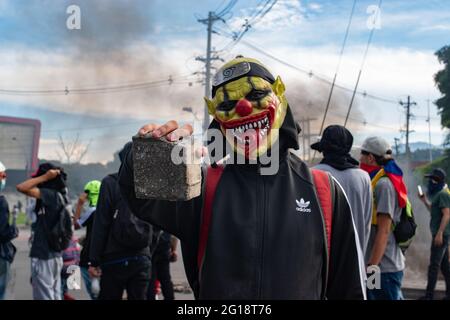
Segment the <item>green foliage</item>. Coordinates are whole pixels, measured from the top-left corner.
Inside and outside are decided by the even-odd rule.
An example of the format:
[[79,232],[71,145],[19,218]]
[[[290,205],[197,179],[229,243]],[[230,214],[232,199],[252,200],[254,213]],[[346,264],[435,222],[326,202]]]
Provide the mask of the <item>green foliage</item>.
[[[20,212],[17,217],[16,224],[18,226],[22,226],[26,225],[27,221],[27,217],[25,212]],[[11,219],[10,223],[12,223],[12,217],[11,215]]]
[[439,71],[435,74],[434,78],[436,85],[443,96],[434,102],[435,103],[441,115],[441,123],[443,127],[450,128],[450,46],[445,46],[439,50],[434,54],[438,57],[438,61],[444,65],[444,69]]
[[420,167],[416,170],[422,178],[425,174],[432,172],[431,171],[435,168],[442,168],[446,173],[448,178],[449,176],[450,178],[450,163],[449,150],[446,150],[446,154],[443,156],[437,159],[430,164]]

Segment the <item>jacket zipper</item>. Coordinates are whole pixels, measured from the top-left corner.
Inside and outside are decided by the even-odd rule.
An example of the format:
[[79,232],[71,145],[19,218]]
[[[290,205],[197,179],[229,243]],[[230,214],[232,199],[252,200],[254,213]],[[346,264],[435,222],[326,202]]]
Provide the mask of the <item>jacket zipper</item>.
[[265,180],[261,177],[259,171],[258,173],[258,180],[262,180],[262,191],[263,197],[262,206],[261,210],[263,214],[262,224],[261,241],[260,263],[260,277],[259,281],[258,298],[261,299],[263,298],[263,288],[264,260],[265,239],[266,219],[266,200],[267,202],[266,195]]

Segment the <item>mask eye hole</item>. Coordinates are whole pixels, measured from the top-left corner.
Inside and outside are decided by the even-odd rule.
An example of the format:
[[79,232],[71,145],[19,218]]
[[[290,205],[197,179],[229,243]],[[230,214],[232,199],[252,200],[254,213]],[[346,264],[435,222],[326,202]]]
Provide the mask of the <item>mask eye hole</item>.
[[217,106],[217,110],[220,111],[230,111],[234,108],[235,108],[237,101],[233,100],[229,100],[221,103]]
[[265,97],[269,94],[269,90],[253,89],[246,95],[246,99],[252,101],[257,101],[262,99]]

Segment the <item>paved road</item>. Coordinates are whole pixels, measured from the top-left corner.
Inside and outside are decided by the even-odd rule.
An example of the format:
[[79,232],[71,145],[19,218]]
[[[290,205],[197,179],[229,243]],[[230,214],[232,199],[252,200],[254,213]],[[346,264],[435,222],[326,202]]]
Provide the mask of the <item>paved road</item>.
[[[30,233],[29,229],[22,228],[20,231],[19,237],[13,241],[18,250],[11,271],[11,279],[7,291],[7,300],[32,300],[32,292],[30,282],[30,264],[28,240]],[[181,258],[180,260],[171,265],[171,271],[174,284],[176,288],[188,288],[188,286]],[[85,300],[89,300],[89,298],[83,284],[81,290],[71,290],[69,293],[77,299]],[[192,300],[194,296],[190,293],[175,292],[176,299]],[[84,233],[77,231],[76,234],[80,235]]]
[[[7,299],[12,300],[32,300],[32,294],[30,280],[30,260],[28,256],[29,251],[28,240],[30,234],[29,229],[21,229],[19,237],[13,241],[18,250],[15,260],[12,266],[12,274],[7,293]],[[180,288],[180,292],[175,292],[176,299],[189,300],[193,299],[192,293],[182,293],[182,289],[187,289],[189,290],[180,253],[179,260],[175,263],[171,264],[171,272],[174,284],[176,288]],[[415,299],[419,296],[424,294],[423,288],[426,286],[426,274],[417,279],[414,275],[407,271],[405,274],[404,284],[404,294],[407,299]],[[86,300],[90,299],[89,298],[82,283],[82,290],[71,290],[69,293],[77,299]],[[436,298],[439,299],[444,295],[444,281],[438,281],[437,289],[438,293]],[[84,234],[78,230],[76,233],[78,236]]]

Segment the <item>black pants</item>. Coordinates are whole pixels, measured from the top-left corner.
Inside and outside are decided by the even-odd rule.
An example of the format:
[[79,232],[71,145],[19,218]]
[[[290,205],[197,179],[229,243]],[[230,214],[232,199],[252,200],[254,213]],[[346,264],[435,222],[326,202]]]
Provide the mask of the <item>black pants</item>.
[[449,237],[444,235],[443,240],[443,245],[438,247],[434,245],[434,235],[433,238],[433,242],[431,246],[430,264],[428,271],[428,282],[426,292],[426,298],[433,299],[434,292],[438,276],[439,269],[440,269],[445,278],[446,286],[446,296],[450,298],[450,268],[448,248],[449,246]]
[[149,287],[148,294],[148,300],[155,300],[155,292],[156,280],[160,281],[162,293],[165,300],[174,300],[174,293],[173,284],[171,280],[170,269],[170,263],[169,259],[158,259],[153,262],[152,269],[152,274]]
[[102,274],[100,282],[100,288],[99,300],[121,300],[124,290],[126,290],[128,300],[146,300],[151,270],[151,260],[147,257],[140,257],[136,260],[130,260],[108,265],[102,266]]

